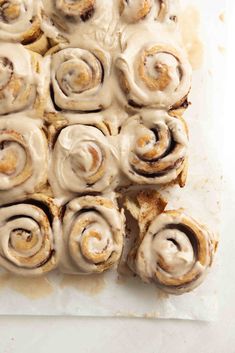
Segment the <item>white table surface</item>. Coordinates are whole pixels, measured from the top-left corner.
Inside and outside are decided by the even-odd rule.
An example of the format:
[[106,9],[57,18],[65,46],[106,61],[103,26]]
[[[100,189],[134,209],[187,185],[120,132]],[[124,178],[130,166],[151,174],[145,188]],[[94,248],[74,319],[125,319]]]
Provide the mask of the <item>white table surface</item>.
[[[130,353],[134,352],[149,353],[167,353],[171,352],[184,353],[235,353],[235,268],[230,267],[231,258],[235,256],[235,159],[234,155],[235,147],[235,114],[234,110],[235,94],[234,84],[235,80],[235,2],[230,0],[234,12],[226,15],[226,20],[229,24],[229,45],[227,51],[228,61],[226,67],[228,78],[225,113],[222,118],[226,124],[223,133],[225,137],[224,150],[224,184],[221,244],[220,248],[221,256],[221,278],[219,320],[213,323],[195,322],[171,320],[121,319],[74,318],[0,317],[0,353],[40,353],[55,352],[84,353],[88,352],[101,353]],[[226,248],[226,252],[222,250]]]

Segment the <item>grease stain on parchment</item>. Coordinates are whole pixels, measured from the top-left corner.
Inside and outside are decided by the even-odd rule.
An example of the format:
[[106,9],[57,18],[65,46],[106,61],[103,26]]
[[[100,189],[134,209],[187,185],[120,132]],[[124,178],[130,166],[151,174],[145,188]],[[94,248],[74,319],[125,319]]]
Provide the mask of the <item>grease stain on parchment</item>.
[[152,311],[154,312],[148,312],[143,315],[144,318],[149,319],[154,319],[159,317],[160,316],[158,312]]
[[193,70],[197,70],[202,66],[204,58],[204,49],[202,39],[201,41],[199,33],[200,23],[200,13],[196,8],[189,4],[182,12],[179,17],[179,26],[182,37],[183,43],[187,51],[189,60],[193,69]]
[[82,275],[64,275],[61,281],[60,286],[61,288],[70,287],[71,287],[81,292],[84,292],[89,295],[94,296],[102,292],[106,286],[106,282],[103,275],[101,274],[97,274],[99,275],[88,275],[90,276]]
[[118,285],[126,285],[128,282],[128,277],[120,275],[118,275],[115,281]]
[[32,278],[20,277],[15,275],[9,274],[5,273],[7,274],[1,274],[0,277],[0,290],[9,288],[14,291],[19,293],[28,298],[34,300],[43,298],[48,296],[53,293],[54,289],[49,280],[45,277]]
[[225,12],[221,12],[219,15],[219,20],[224,23],[225,21]]
[[170,298],[170,295],[169,294],[165,292],[160,289],[157,289],[156,296],[157,294],[157,300],[165,300]]
[[226,52],[226,48],[223,46],[219,45],[218,48],[218,50],[223,56]]

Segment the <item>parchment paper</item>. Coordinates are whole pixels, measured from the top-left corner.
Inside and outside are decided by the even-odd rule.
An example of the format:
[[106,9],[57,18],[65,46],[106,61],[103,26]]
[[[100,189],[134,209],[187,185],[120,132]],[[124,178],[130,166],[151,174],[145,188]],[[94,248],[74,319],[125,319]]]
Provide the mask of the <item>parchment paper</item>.
[[[190,293],[179,296],[170,296],[163,293],[154,286],[144,284],[135,278],[127,279],[121,276],[115,271],[102,275],[85,277],[77,276],[64,276],[54,272],[43,279],[24,279],[11,276],[2,272],[0,276],[0,315],[70,315],[93,316],[130,316],[152,318],[167,318],[209,320],[215,319],[217,314],[217,296],[219,257],[217,253],[217,259],[205,282],[197,289]],[[193,10],[196,31],[197,14],[195,8],[199,11],[201,22],[200,32],[203,36],[204,63],[200,68],[194,71],[192,89],[190,96],[191,105],[185,115],[190,131],[190,162],[187,186],[183,189],[176,187],[163,191],[169,202],[168,208],[185,208],[186,212],[211,227],[214,231],[219,232],[220,217],[221,173],[220,163],[221,147],[221,132],[223,125],[223,73],[222,68],[224,64],[224,39],[225,25],[223,15],[225,5],[223,0],[206,1],[202,0],[182,0],[182,7],[192,6],[185,11],[188,13]],[[193,65],[197,66],[200,56]],[[201,50],[200,42],[197,47]]]

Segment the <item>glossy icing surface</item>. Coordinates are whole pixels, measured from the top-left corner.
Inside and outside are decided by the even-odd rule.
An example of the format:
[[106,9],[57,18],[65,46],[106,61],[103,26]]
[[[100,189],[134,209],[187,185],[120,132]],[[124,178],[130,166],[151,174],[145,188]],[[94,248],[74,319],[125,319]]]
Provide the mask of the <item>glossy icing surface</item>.
[[[182,114],[187,105],[187,98],[191,85],[191,67],[182,41],[179,23],[180,6],[177,0],[98,0],[42,0],[0,1],[0,206],[0,265],[12,272],[24,275],[38,275],[58,267],[62,272],[85,274],[99,273],[117,266],[123,251],[125,230],[125,219],[122,208],[118,203],[119,195],[124,196],[123,187],[135,187],[139,190],[143,185],[161,187],[174,183],[184,186],[186,180],[188,159],[188,130]],[[180,211],[167,212],[163,210],[152,220],[146,212],[145,218],[149,220],[148,227],[137,218],[140,234],[136,234],[136,245],[129,257],[129,266],[143,281],[155,283],[166,291],[177,294],[190,290],[199,284],[211,263],[216,246],[211,233]],[[49,50],[43,57],[37,53],[45,53],[45,42]],[[28,43],[36,45],[29,50]],[[42,36],[46,41],[39,41]]]

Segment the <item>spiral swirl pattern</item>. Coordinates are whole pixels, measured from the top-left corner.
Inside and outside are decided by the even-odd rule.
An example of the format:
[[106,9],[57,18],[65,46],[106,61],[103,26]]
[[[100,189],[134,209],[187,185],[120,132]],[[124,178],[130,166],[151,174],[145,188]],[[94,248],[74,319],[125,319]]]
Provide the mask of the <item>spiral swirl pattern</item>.
[[44,197],[37,197],[39,198],[18,203],[0,208],[0,265],[11,272],[22,275],[39,275],[52,270],[57,266],[60,252],[60,242],[58,232],[58,212],[51,200]]
[[34,192],[36,188],[38,188],[45,183],[47,175],[47,142],[45,137],[40,128],[41,123],[37,122],[18,114],[13,116],[10,115],[6,118],[1,118],[0,121],[0,204],[12,199],[12,198],[24,195],[24,194]]
[[122,17],[126,22],[130,23],[134,23],[146,17],[149,13],[151,9],[153,4],[153,0],[132,0],[128,1],[124,0],[120,0],[120,13]]
[[57,188],[54,182],[56,180],[62,190],[63,191],[69,191],[73,192],[102,191],[111,185],[113,185],[116,173],[115,156],[116,154],[113,147],[110,144],[107,137],[103,135],[101,131],[95,127],[82,125],[72,125],[63,129],[60,133],[55,144],[52,160],[53,160],[51,183],[55,185],[55,193]]
[[53,54],[51,64],[51,77],[55,103],[61,110],[80,111],[87,111],[100,110],[110,105],[110,94],[104,89],[109,73],[109,57],[104,52],[98,51],[94,53],[87,50],[76,48],[65,48]]
[[174,294],[180,294],[192,290],[201,283],[209,266],[211,266],[213,255],[216,249],[217,243],[213,234],[194,220],[186,215],[181,211],[166,211],[154,219],[140,243],[135,253],[132,253],[129,259],[129,263],[132,268],[145,282],[154,282],[165,291]]
[[39,10],[39,2],[32,0],[0,0],[0,39],[4,41],[22,42],[24,44],[30,43],[36,39],[41,33],[40,27]]
[[165,20],[167,14],[171,15],[170,14],[169,11],[171,7],[168,0],[127,0],[129,1],[124,0],[120,0],[120,4],[119,6],[120,10],[120,14],[123,20],[128,23],[136,23],[139,21],[144,19],[150,12],[154,12],[156,20],[161,21]]
[[55,7],[58,12],[63,16],[71,20],[76,21],[79,19],[85,21],[91,17],[93,12],[94,12],[95,2],[97,1],[93,0],[72,0],[74,1],[68,0],[56,0],[55,3]]
[[118,211],[115,204],[110,200],[103,197],[86,196],[73,200],[68,204],[63,221],[64,240],[67,247],[67,252],[70,257],[65,265],[65,268],[73,268],[73,272],[86,274],[103,272],[116,264],[120,257],[123,246],[123,220],[121,215]]
[[175,48],[167,44],[149,45],[145,45],[139,52],[139,47],[130,44],[124,53],[117,58],[116,64],[120,86],[125,94],[125,99],[129,105],[135,108],[147,107],[150,108],[168,108],[180,106],[185,100],[189,92],[191,84],[191,68],[185,53],[179,48]]
[[132,117],[127,120],[121,131],[120,137],[121,141],[121,167],[123,171],[129,179],[140,184],[158,184],[167,183],[176,179],[183,170],[187,155],[188,138],[187,137],[186,127],[181,119],[169,116],[166,112],[150,112],[139,116]]
[[0,114],[2,115],[23,110],[28,109],[37,104],[37,81],[36,79],[40,62],[40,58],[36,53],[32,53],[23,48],[20,44],[10,44],[0,44]]

